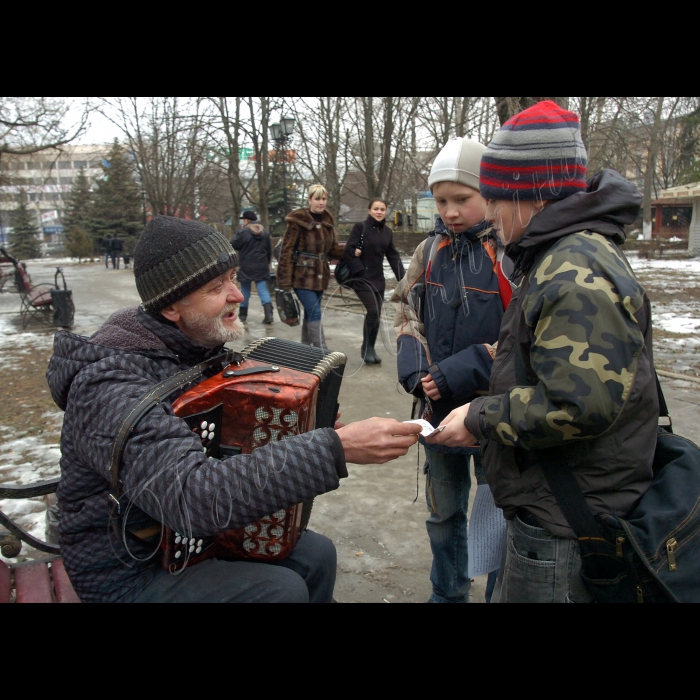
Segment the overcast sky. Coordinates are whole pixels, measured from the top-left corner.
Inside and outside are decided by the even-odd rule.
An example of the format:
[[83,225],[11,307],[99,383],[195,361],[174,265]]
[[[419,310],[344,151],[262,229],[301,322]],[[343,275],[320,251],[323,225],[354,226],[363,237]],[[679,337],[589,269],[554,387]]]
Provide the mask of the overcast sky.
[[92,110],[90,114],[89,122],[89,126],[85,134],[77,140],[77,143],[84,144],[109,144],[116,138],[123,139],[123,134],[118,128],[99,112]]

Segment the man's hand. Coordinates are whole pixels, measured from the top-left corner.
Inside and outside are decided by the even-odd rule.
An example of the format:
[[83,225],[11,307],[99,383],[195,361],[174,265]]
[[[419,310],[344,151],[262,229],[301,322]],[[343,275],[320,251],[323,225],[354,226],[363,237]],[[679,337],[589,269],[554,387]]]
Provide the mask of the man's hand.
[[430,373],[421,379],[423,386],[423,391],[425,395],[432,400],[441,400],[441,395]]
[[355,256],[357,257],[361,256],[362,252],[362,250],[358,248],[356,248],[355,252]]
[[440,427],[445,426],[442,432],[436,433],[425,439],[427,444],[438,444],[450,447],[472,447],[476,445],[478,441],[465,427],[464,421],[469,411],[470,404],[467,404],[452,411],[442,422]]
[[343,445],[347,461],[356,464],[382,464],[395,459],[407,453],[408,449],[418,441],[418,435],[421,431],[420,425],[414,424],[402,423],[392,419],[375,417],[369,419],[349,424],[336,431]]
[[343,415],[339,412],[338,412],[336,417],[336,421],[334,425],[334,429],[337,431],[341,428],[345,427],[346,424],[340,421],[341,415]]

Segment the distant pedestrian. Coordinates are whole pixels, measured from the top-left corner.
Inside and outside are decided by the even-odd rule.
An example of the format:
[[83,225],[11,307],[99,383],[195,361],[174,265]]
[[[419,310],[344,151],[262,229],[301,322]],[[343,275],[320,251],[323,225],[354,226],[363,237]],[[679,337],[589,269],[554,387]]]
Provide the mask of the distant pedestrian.
[[113,235],[109,234],[103,239],[102,243],[104,247],[105,251],[105,266],[108,270],[109,264],[111,254],[110,249],[112,240],[112,236]]
[[288,225],[283,238],[277,273],[278,287],[288,292],[293,288],[304,309],[301,343],[327,350],[322,325],[321,299],[330,281],[329,259],[341,259],[345,251],[339,246],[333,215],[326,210],[328,193],[323,185],[315,184],[309,188],[308,207],[291,212],[285,219]]
[[241,321],[245,322],[247,318],[249,301],[251,293],[252,283],[255,282],[259,298],[264,310],[264,324],[273,324],[273,308],[267,284],[272,253],[269,233],[257,220],[255,212],[246,209],[242,214],[243,227],[234,237],[231,241],[232,247],[238,251],[240,264],[237,275],[244,299],[240,306],[238,316]]
[[367,219],[354,225],[345,248],[345,258],[355,276],[346,284],[353,289],[366,309],[361,352],[365,364],[377,364],[382,362],[375,352],[375,344],[380,328],[380,320],[384,297],[385,285],[383,262],[386,256],[398,282],[404,277],[405,272],[400,256],[393,243],[393,232],[386,222],[387,205],[381,198],[370,200]]
[[119,269],[120,265],[120,259],[123,248],[123,244],[121,240],[116,236],[114,236],[111,241],[110,246],[110,253],[112,264],[113,269]]

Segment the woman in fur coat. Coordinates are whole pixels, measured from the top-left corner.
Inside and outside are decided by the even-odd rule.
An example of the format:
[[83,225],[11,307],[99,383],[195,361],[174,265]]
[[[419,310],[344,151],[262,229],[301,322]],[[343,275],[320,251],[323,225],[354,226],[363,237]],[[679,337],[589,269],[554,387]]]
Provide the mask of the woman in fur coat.
[[322,185],[316,184],[309,188],[308,207],[291,212],[285,219],[288,225],[282,241],[277,273],[278,286],[285,291],[294,290],[304,309],[301,343],[327,350],[321,322],[322,314],[321,300],[330,280],[329,259],[342,259],[344,251],[339,245],[333,216],[327,209],[328,192]]

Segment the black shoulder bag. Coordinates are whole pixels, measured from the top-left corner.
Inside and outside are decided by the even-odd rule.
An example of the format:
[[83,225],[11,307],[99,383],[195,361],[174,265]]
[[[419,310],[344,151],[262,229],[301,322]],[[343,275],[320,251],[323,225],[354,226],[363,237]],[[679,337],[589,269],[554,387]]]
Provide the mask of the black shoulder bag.
[[[350,261],[344,258],[338,262],[335,269],[335,278],[339,285],[346,286],[349,281],[359,278],[364,271],[364,265],[358,260]],[[364,223],[363,225],[363,229],[360,237],[359,248],[364,249]],[[353,265],[353,261],[360,264]]]
[[[579,543],[582,562],[581,576],[597,603],[666,603],[673,602],[700,603],[700,450],[694,443],[673,433],[670,418],[659,380],[656,376],[661,418],[669,418],[669,426],[659,426],[653,462],[653,482],[633,511],[625,518],[603,513],[593,514],[573,473],[559,447],[533,453],[535,463],[540,465],[550,488]],[[517,383],[527,383],[524,359],[520,352],[515,353]]]

